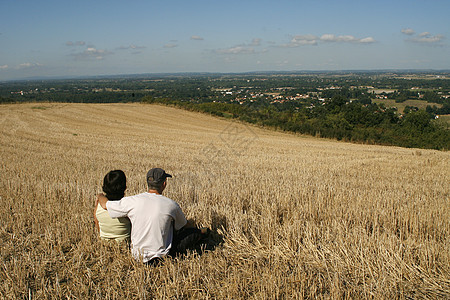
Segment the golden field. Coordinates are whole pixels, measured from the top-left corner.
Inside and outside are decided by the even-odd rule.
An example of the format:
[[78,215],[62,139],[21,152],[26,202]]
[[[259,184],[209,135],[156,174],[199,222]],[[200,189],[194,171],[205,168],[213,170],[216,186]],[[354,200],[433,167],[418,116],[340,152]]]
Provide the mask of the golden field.
[[[305,298],[446,299],[450,298],[450,152],[344,143],[267,130],[205,115],[162,106],[138,104],[41,104],[0,105],[1,180],[0,185],[0,299],[90,298],[97,299],[301,299]],[[127,174],[129,195],[145,191],[145,173],[157,165],[173,175],[164,194],[178,202],[187,216],[223,235],[223,243],[213,251],[165,261],[161,266],[147,267],[132,259],[125,245],[100,241],[94,229],[92,216],[94,196],[99,192],[104,175],[111,169],[121,169]]]

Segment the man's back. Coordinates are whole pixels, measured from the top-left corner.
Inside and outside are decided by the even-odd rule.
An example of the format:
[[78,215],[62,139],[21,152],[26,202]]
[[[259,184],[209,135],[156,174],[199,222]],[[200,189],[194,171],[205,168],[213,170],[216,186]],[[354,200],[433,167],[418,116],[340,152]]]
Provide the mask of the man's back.
[[177,203],[169,198],[158,194],[145,192],[137,195],[122,198],[120,201],[108,201],[106,204],[109,215],[114,218],[127,216],[130,220],[132,225],[131,235],[132,251],[133,255],[137,258],[142,256],[144,263],[153,258],[166,256],[170,249],[173,237],[173,226],[177,231],[185,225],[187,221],[181,209]]

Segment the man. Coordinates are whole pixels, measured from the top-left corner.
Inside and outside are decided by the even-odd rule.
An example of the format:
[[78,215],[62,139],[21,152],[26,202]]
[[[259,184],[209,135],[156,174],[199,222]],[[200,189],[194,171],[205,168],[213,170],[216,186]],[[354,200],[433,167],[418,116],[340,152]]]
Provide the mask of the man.
[[173,247],[174,231],[187,228],[193,228],[198,236],[201,231],[195,228],[194,222],[187,220],[180,207],[175,201],[162,195],[163,192],[167,185],[167,177],[173,177],[160,168],[154,168],[148,171],[147,176],[148,191],[137,195],[122,198],[120,201],[110,201],[105,197],[99,194],[98,199],[101,206],[108,211],[109,215],[113,218],[128,217],[131,222],[131,250],[134,257],[146,263],[156,262],[169,254]]

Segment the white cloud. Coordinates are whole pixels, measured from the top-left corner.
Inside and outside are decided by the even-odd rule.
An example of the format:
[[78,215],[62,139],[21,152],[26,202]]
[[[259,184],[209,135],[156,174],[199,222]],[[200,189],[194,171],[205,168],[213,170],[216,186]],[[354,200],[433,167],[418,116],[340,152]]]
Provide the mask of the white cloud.
[[336,39],[335,35],[331,34],[323,34],[320,39],[323,41],[336,41]]
[[170,43],[166,44],[162,47],[167,48],[174,48],[178,46],[177,44],[173,43]]
[[295,43],[289,42],[291,43],[280,44],[279,47],[284,48],[292,48],[299,47],[300,45]]
[[20,69],[31,68],[44,66],[42,64],[38,63],[32,63],[26,62],[28,63],[23,63],[18,65],[17,68],[18,69]]
[[224,61],[227,63],[234,63],[236,62],[236,58],[234,55],[233,57],[229,56],[225,56]]
[[364,38],[360,40],[360,43],[372,43],[376,42],[374,38],[370,37],[366,37],[368,38]]
[[406,39],[406,41],[411,42],[422,44],[434,45],[438,45],[442,44],[440,42],[446,38],[441,34],[433,35],[429,32],[423,32],[421,33],[416,35],[416,36]]
[[410,42],[412,42],[420,44],[437,45],[441,45],[441,43],[439,43],[445,39],[445,38],[442,34],[433,35],[429,32],[424,32],[417,34],[414,30],[410,28],[400,30],[403,34],[411,36],[410,38],[406,39],[405,40],[405,41]]
[[289,43],[285,44],[281,44],[280,47],[288,48],[292,48],[301,46],[310,45],[317,45],[318,36],[317,38],[317,36],[308,34],[309,35],[297,35],[293,37]]
[[[261,45],[261,43],[262,39],[258,38],[254,38],[250,43],[246,43],[231,47],[223,49],[220,49],[214,50],[215,53],[220,54],[253,54],[258,52],[253,48]],[[267,51],[267,49],[263,49],[262,51],[259,51],[259,53],[263,53]]]
[[67,44],[65,45],[70,46],[84,46],[87,44],[83,41],[79,41],[75,42],[69,41],[65,43]]
[[411,41],[419,43],[431,44],[435,44],[441,42],[444,38],[444,36],[439,34],[434,36],[430,35],[421,36],[411,39]]
[[19,65],[18,68],[28,68],[32,66],[32,63],[23,63]]
[[276,64],[278,67],[282,67],[288,65],[289,63],[289,61],[287,60],[283,60],[285,61],[277,61]]
[[9,66],[7,65],[0,65],[0,70],[5,70],[9,68]]
[[365,44],[370,43],[374,43],[375,39],[371,37],[362,38],[362,39],[354,37],[355,36],[350,35],[346,35],[336,36],[333,34],[325,34],[321,36],[320,40],[326,42],[350,43],[361,43]]
[[261,41],[263,41],[259,38],[254,38],[250,44],[248,45],[253,46],[259,46],[261,45]]
[[98,59],[102,59],[104,55],[109,54],[107,50],[98,49],[91,47],[90,48],[86,48],[88,49],[84,52],[87,54],[91,56],[95,56]]
[[255,53],[255,52],[254,48],[249,47],[237,46],[235,47],[234,47],[223,49],[219,49],[215,51],[216,53],[221,54],[251,54]]
[[402,33],[406,35],[414,35],[415,33],[415,31],[413,29],[409,28],[405,28],[401,30]]
[[234,47],[256,47],[261,45],[262,39],[258,38],[253,38],[251,42],[247,43],[240,44]]
[[193,35],[193,37],[192,35],[190,39],[193,40],[205,40],[201,37],[196,35]]
[[281,44],[280,47],[291,48],[302,46],[312,45],[313,46],[318,45],[319,42],[331,42],[344,43],[367,44],[374,43],[377,41],[373,37],[357,38],[351,35],[345,35],[337,36],[333,34],[324,34],[320,37],[310,34],[305,35],[297,35],[293,37],[289,43],[285,44]]
[[143,46],[137,46],[132,44],[128,46],[121,46],[116,49],[121,50],[125,50],[132,49],[130,50],[144,49],[147,47]]
[[318,38],[317,36],[308,34],[309,35],[297,35],[292,38],[291,43],[297,45],[316,45],[317,43]]
[[103,60],[105,56],[113,54],[114,53],[107,51],[109,50],[96,49],[95,47],[91,46],[92,47],[88,47],[85,51],[77,53],[72,54],[72,56],[74,56],[76,60]]

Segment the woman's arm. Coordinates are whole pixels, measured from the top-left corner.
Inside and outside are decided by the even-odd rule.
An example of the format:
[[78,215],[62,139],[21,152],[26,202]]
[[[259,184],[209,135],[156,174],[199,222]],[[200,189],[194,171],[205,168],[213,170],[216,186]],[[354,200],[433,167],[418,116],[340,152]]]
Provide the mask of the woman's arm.
[[97,203],[99,203],[100,204],[102,208],[106,210],[107,209],[106,204],[106,203],[108,200],[104,194],[101,193],[97,195]]
[[98,199],[96,196],[94,210],[93,214],[94,220],[94,225],[97,230],[97,232],[100,232],[98,220],[96,216],[96,214],[98,203]]

